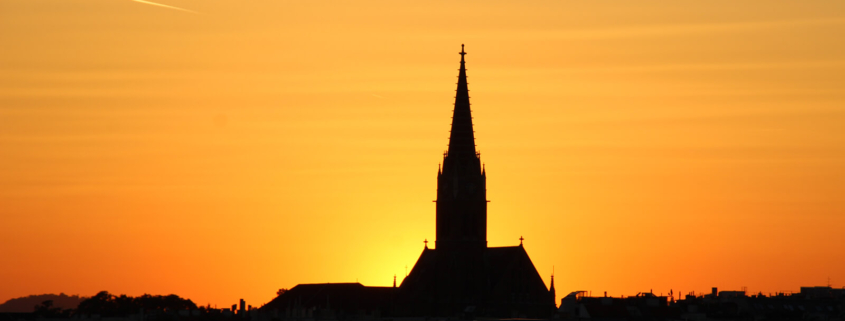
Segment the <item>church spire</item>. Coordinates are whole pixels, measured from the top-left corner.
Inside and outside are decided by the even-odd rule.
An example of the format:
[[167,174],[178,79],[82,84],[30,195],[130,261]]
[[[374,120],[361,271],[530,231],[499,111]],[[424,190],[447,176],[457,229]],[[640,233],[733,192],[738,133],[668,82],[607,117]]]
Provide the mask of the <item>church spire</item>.
[[552,301],[555,305],[555,307],[557,303],[556,300],[556,294],[554,284],[554,268],[553,266],[553,271],[551,277],[551,283],[549,293],[550,291],[550,296],[552,297]]
[[468,87],[465,64],[465,57],[464,45],[462,44],[461,58],[456,95],[453,113],[448,152],[450,156],[462,156],[467,155],[472,156],[476,156],[472,119],[469,100]]
[[464,55],[466,55],[462,45],[460,69],[448,150],[444,155],[442,170],[438,176],[438,194],[436,202],[437,232],[435,245],[439,249],[469,247],[481,249],[486,247],[487,202],[486,197],[486,175],[482,173],[480,158],[475,149],[472,118],[470,108]]

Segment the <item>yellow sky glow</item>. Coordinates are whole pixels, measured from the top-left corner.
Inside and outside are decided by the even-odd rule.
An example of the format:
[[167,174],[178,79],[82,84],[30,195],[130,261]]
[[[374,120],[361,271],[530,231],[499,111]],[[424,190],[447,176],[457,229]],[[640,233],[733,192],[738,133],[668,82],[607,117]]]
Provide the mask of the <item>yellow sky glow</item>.
[[477,144],[488,172],[488,245],[514,245],[524,235],[526,249],[547,283],[554,265],[558,297],[577,289],[628,295],[652,289],[657,293],[749,288],[750,292],[796,291],[800,286],[845,285],[845,199],[845,3],[826,1],[709,1],[705,2],[621,1],[468,1],[218,1],[178,0],[151,3],[203,14],[193,14],[116,0],[11,0],[0,3],[0,215],[0,300],[40,293],[94,294],[101,290],[132,295],[174,293],[203,304],[227,306],[244,297],[253,306],[268,302],[279,288],[314,282],[361,282],[367,285],[386,285],[412,267],[426,239],[434,240],[435,173],[446,147],[461,44],[465,43]]

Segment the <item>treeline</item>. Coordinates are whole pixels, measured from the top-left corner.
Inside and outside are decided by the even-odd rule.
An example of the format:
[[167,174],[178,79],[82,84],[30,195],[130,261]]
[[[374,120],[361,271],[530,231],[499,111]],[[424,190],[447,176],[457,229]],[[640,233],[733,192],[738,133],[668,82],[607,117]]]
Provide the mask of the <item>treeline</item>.
[[69,297],[63,294],[59,295],[33,295],[28,297],[12,299],[0,306],[6,308],[4,312],[16,312],[20,313],[31,312],[40,317],[49,318],[67,318],[80,315],[108,317],[119,317],[142,313],[174,312],[182,310],[198,310],[197,305],[189,299],[185,299],[173,294],[167,296],[146,294],[136,297],[124,295],[113,295],[106,291],[102,291],[89,298],[75,296]]
[[159,311],[170,312],[182,310],[194,310],[198,308],[196,304],[189,299],[185,299],[173,294],[167,296],[146,294],[136,297],[132,297],[125,295],[116,296],[105,291],[101,291],[96,295],[81,302],[74,313],[78,315],[99,315],[103,317],[125,316],[140,313],[142,310],[147,312],[154,311]]

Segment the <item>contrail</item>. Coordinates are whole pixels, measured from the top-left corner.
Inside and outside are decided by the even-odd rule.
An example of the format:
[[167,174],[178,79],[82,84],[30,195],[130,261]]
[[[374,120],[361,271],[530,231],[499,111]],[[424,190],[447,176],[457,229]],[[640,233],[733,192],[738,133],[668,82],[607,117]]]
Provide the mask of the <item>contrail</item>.
[[132,0],[132,1],[140,3],[147,4],[155,6],[182,11],[185,12],[196,14],[198,14],[198,12],[182,8],[167,5],[148,1],[142,0]]

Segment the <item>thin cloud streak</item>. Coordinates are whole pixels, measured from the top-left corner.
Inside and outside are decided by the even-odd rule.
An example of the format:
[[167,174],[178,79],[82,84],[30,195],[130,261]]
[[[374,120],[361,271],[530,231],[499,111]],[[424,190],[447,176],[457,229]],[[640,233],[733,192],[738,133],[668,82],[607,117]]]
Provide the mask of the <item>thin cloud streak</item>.
[[151,5],[170,9],[177,10],[194,14],[199,14],[198,12],[186,9],[168,5],[153,2],[142,0],[131,0],[138,3],[147,4]]

